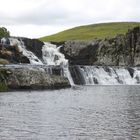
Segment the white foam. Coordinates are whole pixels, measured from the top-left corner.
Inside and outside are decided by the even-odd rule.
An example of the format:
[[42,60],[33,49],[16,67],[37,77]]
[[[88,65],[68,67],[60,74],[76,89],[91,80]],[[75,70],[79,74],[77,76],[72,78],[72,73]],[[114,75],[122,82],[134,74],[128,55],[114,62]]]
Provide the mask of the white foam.
[[58,65],[62,67],[64,72],[64,76],[68,78],[71,85],[72,87],[74,84],[74,83],[69,70],[68,60],[65,58],[64,53],[63,55],[60,51],[60,47],[58,47],[55,45],[45,42],[45,44],[42,49],[43,58],[43,62],[47,65],[53,65],[58,66]]
[[136,68],[131,68],[134,72],[132,77],[129,72],[126,68],[122,67],[105,67],[109,70],[107,70],[103,67],[89,66],[84,66],[80,67],[79,65],[80,72],[82,75],[84,79],[86,85],[93,85],[97,84],[102,85],[120,85],[118,84],[131,85],[140,84],[140,69]]

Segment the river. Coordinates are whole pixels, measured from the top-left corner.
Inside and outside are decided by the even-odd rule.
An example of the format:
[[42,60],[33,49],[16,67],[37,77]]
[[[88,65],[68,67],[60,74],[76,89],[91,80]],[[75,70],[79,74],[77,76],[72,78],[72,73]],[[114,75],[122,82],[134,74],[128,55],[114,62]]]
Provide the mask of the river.
[[12,92],[0,93],[0,140],[139,140],[140,138],[140,86],[135,85],[131,86],[125,86],[120,85],[118,86],[82,86],[74,88],[64,89],[59,90],[33,91],[22,91]]

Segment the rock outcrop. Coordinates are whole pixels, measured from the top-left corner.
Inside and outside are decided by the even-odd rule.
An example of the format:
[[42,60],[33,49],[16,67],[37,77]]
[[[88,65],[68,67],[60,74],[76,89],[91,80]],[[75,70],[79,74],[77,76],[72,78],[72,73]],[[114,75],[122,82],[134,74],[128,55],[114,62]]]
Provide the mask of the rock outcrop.
[[139,66],[140,64],[140,27],[136,27],[133,29],[128,31],[128,33],[124,35],[117,35],[117,36],[113,38],[100,40],[86,41],[69,41],[65,42],[65,43],[61,49],[61,51],[66,57],[69,61],[71,65],[104,65],[123,66]]
[[73,65],[90,65],[95,64],[93,63],[97,61],[97,59],[96,55],[98,50],[99,42],[98,40],[93,40],[95,41],[69,41],[65,42],[64,46],[61,48],[61,52],[65,55],[66,59],[68,59],[70,64]]
[[22,38],[22,42],[23,40],[25,47],[26,45],[26,49],[32,52],[40,59],[42,59],[42,46],[45,44],[43,42],[37,39],[36,39]]
[[39,66],[41,67],[30,66],[24,65],[26,66],[15,65],[13,66],[1,66],[0,69],[0,83],[2,83],[8,87],[10,89],[14,89],[12,90],[19,89],[54,89],[61,88],[70,87],[70,84],[67,78],[62,75],[63,69],[60,67],[53,67]]
[[[15,64],[22,63],[26,63],[26,64],[30,63],[29,58],[24,55],[23,54],[21,50],[20,49],[20,44],[19,44],[16,42],[14,42],[14,38],[15,39],[21,43],[22,44],[24,44],[26,50],[31,52],[41,60],[42,60],[42,46],[45,44],[37,39],[21,38],[15,37],[11,37],[13,38],[4,38],[0,40],[0,58],[6,61],[0,61],[1,64],[3,64],[3,62],[8,61],[10,63]],[[11,39],[12,45],[10,42]]]

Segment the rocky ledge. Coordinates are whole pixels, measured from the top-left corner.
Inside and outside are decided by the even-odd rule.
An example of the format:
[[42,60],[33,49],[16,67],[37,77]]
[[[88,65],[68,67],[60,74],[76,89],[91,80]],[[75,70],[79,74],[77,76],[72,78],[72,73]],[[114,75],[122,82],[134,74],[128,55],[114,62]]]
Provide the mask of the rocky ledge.
[[70,87],[70,84],[67,78],[63,76],[63,69],[60,67],[56,67],[36,66],[31,66],[25,65],[19,66],[21,65],[18,65],[14,66],[0,66],[0,81],[1,85],[0,86],[5,86],[4,89],[14,90],[19,89],[54,89]]
[[122,66],[139,66],[140,64],[140,27],[135,27],[134,29],[130,30],[124,35],[118,35],[115,37],[114,38],[98,39],[90,41],[66,41],[61,49],[61,51],[66,57],[69,61],[71,65],[103,65]]

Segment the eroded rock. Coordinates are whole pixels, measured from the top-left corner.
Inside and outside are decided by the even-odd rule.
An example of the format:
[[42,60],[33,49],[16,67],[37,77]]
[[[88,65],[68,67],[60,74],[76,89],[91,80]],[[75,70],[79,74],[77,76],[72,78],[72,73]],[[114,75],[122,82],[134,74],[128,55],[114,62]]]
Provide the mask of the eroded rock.
[[[4,83],[5,85],[11,89],[54,89],[61,88],[70,87],[70,84],[67,78],[61,75],[60,76],[61,72],[58,73],[59,70],[60,71],[62,71],[62,68],[58,67],[51,67],[52,72],[48,71],[49,68],[44,66],[40,67],[36,67],[26,66],[25,67],[19,66],[5,66],[7,67],[1,66],[0,69],[0,81]],[[55,73],[56,71],[57,71],[57,73]]]
[[103,65],[122,66],[139,66],[140,64],[140,27],[135,27],[134,29],[127,31],[129,32],[125,35],[117,35],[116,37],[108,39],[97,40],[89,41],[66,41],[62,48],[61,47],[61,52],[65,54],[66,58],[69,59],[70,64],[73,65]]

